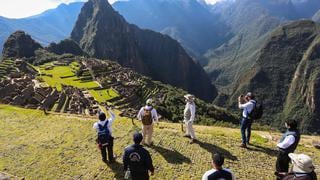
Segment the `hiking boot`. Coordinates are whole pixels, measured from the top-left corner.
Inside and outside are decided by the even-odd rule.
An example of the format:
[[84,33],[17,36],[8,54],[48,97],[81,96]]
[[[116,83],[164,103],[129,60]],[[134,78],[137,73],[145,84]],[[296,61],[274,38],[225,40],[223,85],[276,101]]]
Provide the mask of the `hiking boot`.
[[192,139],[190,142],[190,144],[192,144],[196,142],[196,139]]
[[246,143],[247,146],[251,145],[253,145],[249,142]]
[[242,143],[240,146],[242,148],[247,148],[247,145]]
[[191,137],[191,136],[186,134],[182,137],[192,138]]

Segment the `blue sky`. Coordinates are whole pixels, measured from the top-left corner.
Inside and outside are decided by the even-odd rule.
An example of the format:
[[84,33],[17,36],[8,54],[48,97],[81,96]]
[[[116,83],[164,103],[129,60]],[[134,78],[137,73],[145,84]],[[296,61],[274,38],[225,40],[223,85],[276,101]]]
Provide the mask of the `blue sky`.
[[[0,16],[2,16],[12,18],[20,18],[35,15],[40,13],[48,9],[56,8],[59,4],[64,3],[69,3],[79,1],[86,1],[84,0],[0,0]],[[209,3],[213,3],[220,0],[204,0]],[[111,3],[118,0],[109,0],[110,4]]]

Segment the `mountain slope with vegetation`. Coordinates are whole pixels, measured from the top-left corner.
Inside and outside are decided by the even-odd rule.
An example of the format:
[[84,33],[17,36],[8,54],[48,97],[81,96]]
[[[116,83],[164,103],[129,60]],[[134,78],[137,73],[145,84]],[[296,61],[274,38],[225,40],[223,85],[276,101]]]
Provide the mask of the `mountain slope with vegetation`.
[[320,79],[319,62],[320,58],[319,45],[320,29],[319,25],[312,21],[305,20],[290,23],[276,29],[267,39],[263,46],[259,51],[257,60],[250,70],[246,71],[239,79],[233,92],[229,100],[229,104],[235,105],[235,99],[242,93],[246,91],[254,91],[263,102],[265,107],[265,115],[263,120],[267,123],[279,126],[284,119],[293,118],[299,120],[302,130],[306,132],[319,132],[320,120],[319,107],[319,96],[320,92],[319,87]]
[[137,25],[142,28],[150,29],[168,35],[174,39],[178,40],[185,49],[194,57],[199,57],[209,49],[218,47],[227,40],[228,36],[225,32],[227,28],[224,23],[219,21],[219,15],[211,13],[206,4],[202,4],[196,0],[174,0],[176,1],[168,0],[132,0],[130,1],[120,1],[116,2],[111,6],[116,10],[129,22]]
[[128,23],[119,13],[115,11],[109,3],[105,0],[89,0],[83,7],[70,37],[79,44],[81,48],[91,56],[101,59],[110,59],[119,62],[122,66],[129,67],[140,73],[151,77],[156,80],[182,88],[190,92],[207,101],[211,101],[217,96],[217,91],[200,65],[195,62],[185,51],[178,42],[168,36],[149,30],[143,30],[136,26]]
[[[0,117],[0,129],[1,133],[0,150],[0,171],[28,179],[122,179],[124,175],[121,158],[124,148],[132,143],[132,135],[136,130],[140,130],[140,123],[135,121],[133,125],[131,120],[117,116],[113,126],[113,131],[115,139],[114,152],[118,157],[115,164],[107,165],[101,161],[100,153],[95,144],[96,132],[91,128],[96,119],[92,118],[58,114],[52,114],[44,115],[42,111],[22,109],[10,106],[0,105],[1,112]],[[278,138],[280,134],[254,131],[252,141],[253,145],[248,150],[239,148],[235,145],[240,142],[240,134],[238,129],[198,126],[194,127],[200,143],[190,145],[188,139],[182,137],[180,125],[161,122],[155,128],[154,147],[146,147],[150,152],[154,162],[155,170],[155,176],[151,179],[200,179],[203,173],[211,168],[210,161],[211,153],[223,153],[226,158],[225,167],[230,168],[238,179],[274,179],[274,166],[276,158],[274,149],[276,141],[261,138],[264,134]],[[297,153],[306,153],[312,157],[318,174],[319,170],[320,156],[319,151],[311,146],[312,140],[318,137],[303,136],[301,143],[298,147]]]

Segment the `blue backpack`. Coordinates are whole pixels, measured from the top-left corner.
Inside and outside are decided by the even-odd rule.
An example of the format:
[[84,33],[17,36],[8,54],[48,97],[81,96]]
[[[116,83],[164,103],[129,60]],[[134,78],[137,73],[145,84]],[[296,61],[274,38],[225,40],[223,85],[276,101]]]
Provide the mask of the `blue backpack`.
[[104,145],[108,145],[111,141],[112,138],[108,127],[108,120],[103,127],[101,124],[98,124],[98,143]]

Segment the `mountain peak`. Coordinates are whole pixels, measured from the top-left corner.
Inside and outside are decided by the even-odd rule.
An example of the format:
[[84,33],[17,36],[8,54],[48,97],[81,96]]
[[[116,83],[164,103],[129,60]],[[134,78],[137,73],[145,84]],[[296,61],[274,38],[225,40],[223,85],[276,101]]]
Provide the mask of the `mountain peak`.
[[71,34],[71,38],[78,43],[83,50],[91,56],[101,59],[110,59],[118,62],[123,66],[131,68],[138,72],[151,77],[155,80],[158,80],[184,89],[192,93],[205,100],[212,100],[218,94],[210,80],[200,65],[195,63],[176,40],[174,40],[168,36],[149,30],[143,30],[134,25],[127,23],[125,19],[117,12],[112,7],[106,0],[89,0],[83,7],[73,30]]

